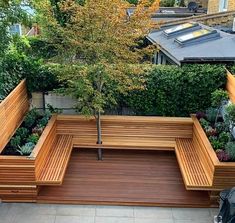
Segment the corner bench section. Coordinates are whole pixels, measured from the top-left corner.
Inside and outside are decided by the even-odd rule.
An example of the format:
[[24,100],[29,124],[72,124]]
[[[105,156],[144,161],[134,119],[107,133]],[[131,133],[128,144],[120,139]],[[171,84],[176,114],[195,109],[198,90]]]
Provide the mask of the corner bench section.
[[212,180],[207,173],[202,160],[194,144],[192,139],[176,139],[176,148],[175,150],[177,158],[180,168],[184,181],[187,190],[210,190],[212,186]]
[[42,167],[37,179],[36,178],[37,185],[61,185],[63,181],[64,176],[70,157],[72,149],[72,138],[74,138],[70,135],[57,135],[53,143],[46,160],[43,167]]

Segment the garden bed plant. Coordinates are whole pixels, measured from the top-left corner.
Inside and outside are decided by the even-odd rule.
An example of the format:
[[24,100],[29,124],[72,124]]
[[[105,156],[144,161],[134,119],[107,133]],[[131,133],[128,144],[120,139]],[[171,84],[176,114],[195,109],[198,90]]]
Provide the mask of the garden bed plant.
[[46,111],[46,112],[39,111],[35,109],[31,109],[26,115],[21,125],[17,130],[14,135],[9,142],[2,152],[1,156],[2,155],[17,155],[26,156],[31,154],[31,153],[38,141],[51,116],[51,113]]
[[212,107],[208,108],[205,112],[198,112],[196,115],[210,142],[218,158],[222,162],[235,162],[235,141],[234,137],[235,115],[235,104],[227,104],[228,97],[228,93],[223,90],[217,90],[212,93],[212,97],[211,99],[212,103]]

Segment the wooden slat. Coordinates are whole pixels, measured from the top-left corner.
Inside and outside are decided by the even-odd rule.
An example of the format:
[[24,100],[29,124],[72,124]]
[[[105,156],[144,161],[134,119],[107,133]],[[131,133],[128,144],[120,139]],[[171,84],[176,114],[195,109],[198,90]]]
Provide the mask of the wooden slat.
[[210,189],[212,185],[212,181],[208,178],[202,162],[199,156],[196,148],[194,147],[192,139],[176,139],[176,154],[177,158],[184,180],[186,188],[189,189],[205,190]]
[[70,156],[72,149],[72,136],[66,135],[58,135],[54,141],[54,142],[49,152],[48,157],[44,165],[41,170],[40,174],[38,175],[37,182],[38,185],[49,185],[62,184],[62,183],[67,166]]
[[227,83],[226,88],[228,92],[230,100],[234,103],[235,103],[235,79],[234,75],[232,75],[227,69]]
[[26,86],[26,82],[24,79],[0,104],[0,152],[2,151],[9,141],[10,139],[14,134],[16,130],[20,125],[22,122],[25,115],[29,108],[29,103]]
[[97,161],[97,150],[78,149],[74,149],[65,176],[63,184],[59,187],[43,186],[40,191],[38,197],[38,202],[43,203],[57,203],[80,204],[139,205],[154,206],[187,207],[209,207],[210,203],[208,193],[204,191],[189,191],[185,190],[184,183],[182,179],[174,152],[163,151],[117,150],[104,150],[104,157],[103,161]]

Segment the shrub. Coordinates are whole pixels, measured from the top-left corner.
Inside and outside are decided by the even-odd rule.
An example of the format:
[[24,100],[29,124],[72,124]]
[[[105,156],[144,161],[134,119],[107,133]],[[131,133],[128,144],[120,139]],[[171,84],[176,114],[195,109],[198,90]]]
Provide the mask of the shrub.
[[17,128],[16,135],[18,136],[23,140],[25,140],[27,137],[29,133],[29,130],[27,128],[21,127],[18,129]]
[[28,144],[30,142],[36,145],[40,137],[37,133],[35,133],[31,134],[27,139]]
[[219,136],[218,138],[219,142],[223,144],[224,145],[223,148],[226,144],[227,143],[231,140],[231,134],[228,132],[222,132]]
[[21,144],[21,140],[20,136],[15,136],[11,138],[10,142],[10,146],[12,146],[14,148],[19,148],[17,147]]
[[160,6],[163,7],[174,7],[175,1],[176,0],[161,0],[160,2]]
[[133,91],[127,96],[124,99],[126,106],[131,108],[137,115],[153,115],[176,116],[189,116],[190,113],[194,113],[205,110],[211,105],[211,93],[220,88],[223,88],[226,82],[226,72],[224,67],[219,65],[200,65],[184,65],[183,67],[173,66],[153,66],[153,68],[147,75],[147,77],[144,90],[139,90]]
[[232,160],[235,160],[235,142],[228,142],[225,147],[225,150],[229,156],[230,156]]
[[24,124],[26,128],[31,128],[34,124],[36,120],[36,118],[32,113],[28,113],[25,118],[24,120]]

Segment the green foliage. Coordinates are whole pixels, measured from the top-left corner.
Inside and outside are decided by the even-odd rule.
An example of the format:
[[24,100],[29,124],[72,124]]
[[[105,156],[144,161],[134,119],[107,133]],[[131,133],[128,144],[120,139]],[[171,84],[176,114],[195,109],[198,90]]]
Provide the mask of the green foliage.
[[23,140],[24,140],[28,137],[29,131],[27,128],[21,127],[17,129],[16,134],[18,136]]
[[47,125],[48,121],[48,117],[43,117],[42,119],[38,120],[37,124],[38,122],[38,125],[45,127]]
[[218,113],[218,109],[216,108],[211,107],[207,109],[206,112],[206,117],[209,122],[214,123],[216,119]]
[[161,0],[160,2],[160,6],[163,7],[174,7],[175,3],[175,0]]
[[21,143],[21,137],[19,136],[14,136],[16,137],[12,137],[10,141],[10,145],[14,148],[18,148],[18,147]]
[[211,98],[212,106],[216,107],[218,108],[222,106],[225,101],[229,99],[228,92],[224,90],[220,89],[215,90],[213,93],[212,91]]
[[40,137],[37,133],[35,133],[31,134],[27,139],[28,144],[30,142],[36,145]]
[[1,14],[0,23],[0,58],[4,56],[12,40],[12,36],[9,33],[9,26],[13,24],[18,23],[29,25],[30,25],[30,20],[29,16],[24,10],[21,6],[22,0],[14,0],[8,1],[4,0],[6,1],[0,1],[0,10]]
[[217,133],[219,134],[223,132],[229,132],[229,127],[227,123],[225,122],[217,122],[215,126]]
[[17,151],[22,155],[30,155],[35,145],[34,143],[30,142],[26,143],[25,145],[21,146],[19,146],[19,149]]
[[209,123],[206,119],[202,118],[199,120],[199,121],[201,125],[204,129],[209,127]]
[[35,124],[36,120],[39,115],[38,111],[35,109],[33,109],[29,112],[28,112],[24,120],[24,124],[26,128],[30,128]]
[[195,113],[198,111],[206,110],[211,103],[211,93],[225,85],[226,81],[226,73],[224,67],[217,65],[186,65],[182,67],[174,66],[155,66],[148,75],[145,85],[145,90],[137,90],[130,93],[124,100],[127,106],[131,108],[136,114],[143,115],[153,115],[176,116],[187,116],[191,113]]
[[223,148],[227,142],[228,143],[231,139],[231,136],[230,132],[224,132],[220,133],[218,138],[219,142],[223,144]]
[[228,142],[225,147],[225,150],[229,156],[232,160],[235,160],[235,142]]
[[219,141],[219,139],[215,136],[211,136],[210,135],[209,140],[211,144],[214,149],[214,150],[223,149],[224,145],[223,143]]
[[235,124],[235,104],[231,104],[227,106],[226,109],[226,117],[230,122],[231,120],[232,124]]
[[49,43],[46,41],[37,37],[29,37],[29,39],[28,39],[30,47],[29,48],[25,50],[27,55],[39,59],[43,58],[44,59],[49,59],[57,55],[57,51],[55,46],[53,44]]

